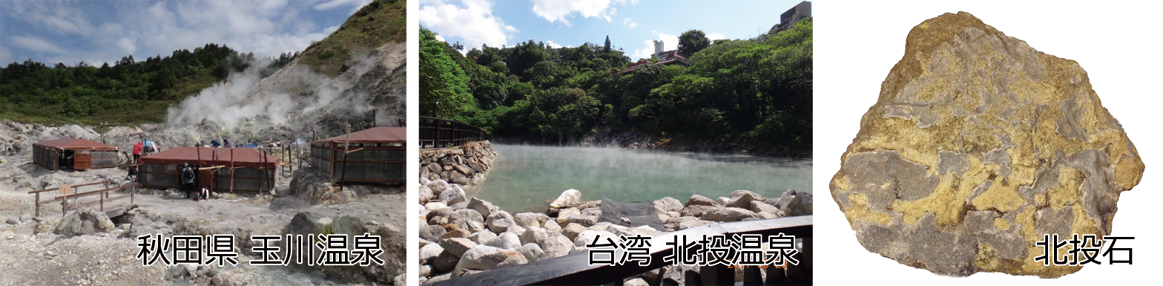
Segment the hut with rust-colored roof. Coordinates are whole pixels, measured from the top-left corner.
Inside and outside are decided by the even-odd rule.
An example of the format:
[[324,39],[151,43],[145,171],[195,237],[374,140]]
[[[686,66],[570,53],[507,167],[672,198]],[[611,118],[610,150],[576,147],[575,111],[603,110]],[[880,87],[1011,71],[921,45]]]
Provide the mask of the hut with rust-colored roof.
[[181,188],[180,175],[182,163],[197,168],[195,185],[198,189],[206,188],[216,192],[253,191],[268,191],[274,187],[276,182],[276,173],[280,159],[255,148],[214,148],[176,147],[140,158],[138,177],[142,186],[153,188]]
[[69,169],[74,170],[80,170],[115,167],[119,164],[118,151],[117,147],[86,139],[72,138],[61,138],[33,143],[33,160],[36,164],[51,170]]
[[374,183],[405,183],[405,165],[406,127],[374,127],[369,129],[311,142],[311,161],[313,166],[330,177],[337,182]]

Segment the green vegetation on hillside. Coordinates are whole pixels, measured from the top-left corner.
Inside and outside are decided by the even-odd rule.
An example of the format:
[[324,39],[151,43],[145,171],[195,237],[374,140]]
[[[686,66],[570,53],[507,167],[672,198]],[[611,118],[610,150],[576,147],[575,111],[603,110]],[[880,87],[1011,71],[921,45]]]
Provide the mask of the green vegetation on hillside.
[[[59,63],[52,67],[29,60],[20,63],[14,62],[0,69],[0,117],[17,121],[55,124],[68,123],[98,124],[102,123],[123,124],[133,124],[164,121],[167,107],[227,77],[229,73],[245,70],[254,59],[253,53],[241,54],[224,45],[208,44],[190,51],[184,49],[175,51],[169,56],[150,57],[143,61],[135,61],[131,55],[124,57],[113,65],[104,64],[100,67],[93,67],[83,62],[71,67]],[[291,59],[286,55],[275,64],[284,64]]]
[[[574,48],[552,48],[531,40],[512,47],[500,48],[484,46],[472,49],[463,56],[454,46],[435,40],[435,34],[421,27],[421,114],[459,120],[482,128],[497,137],[529,139],[552,143],[574,140],[589,134],[613,134],[619,132],[642,132],[670,137],[758,142],[781,146],[811,147],[812,73],[812,24],[810,18],[797,23],[794,29],[775,35],[761,35],[752,39],[715,41],[713,45],[697,30],[687,31],[680,40],[680,53],[690,53],[691,66],[642,64],[623,74],[631,62],[622,51],[588,43]],[[440,103],[439,115],[433,107],[438,99]]]
[[304,50],[301,56],[301,63],[311,66],[314,71],[325,75],[333,76],[340,73],[346,69],[345,63],[354,55],[365,55],[370,51],[388,42],[406,42],[406,0],[376,0],[363,7],[348,19],[333,33],[323,40],[314,43]]

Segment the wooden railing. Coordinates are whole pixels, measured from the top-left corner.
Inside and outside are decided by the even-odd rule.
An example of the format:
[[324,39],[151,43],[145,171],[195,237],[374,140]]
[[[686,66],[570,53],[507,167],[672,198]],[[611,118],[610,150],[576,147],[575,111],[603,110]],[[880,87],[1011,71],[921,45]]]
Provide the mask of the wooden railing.
[[[627,278],[659,268],[670,265],[670,262],[663,262],[663,257],[673,254],[673,247],[665,244],[674,241],[675,236],[686,236],[688,241],[699,240],[704,235],[760,234],[764,236],[783,234],[802,238],[802,252],[795,256],[799,261],[798,265],[788,264],[786,268],[770,267],[763,269],[756,267],[745,267],[743,285],[810,285],[812,281],[812,215],[727,223],[715,223],[650,237],[650,265],[640,266],[635,262],[616,266],[602,265],[589,266],[589,256],[586,252],[483,272],[434,283],[429,285],[622,285]],[[735,285],[735,270],[731,265],[701,266],[698,273],[689,270],[684,273],[686,285]],[[767,271],[766,280],[762,279],[760,271]],[[612,257],[621,257],[623,251],[619,250]],[[673,285],[666,281],[662,281],[661,285]]]
[[484,140],[487,136],[485,132],[479,128],[457,121],[432,117],[420,116],[420,144],[421,148],[439,148],[451,146],[458,146],[468,142]]
[[[131,206],[134,201],[134,194],[139,184],[135,182],[119,186],[110,180],[74,185],[67,185],[48,188],[39,190],[29,191],[28,194],[35,194],[35,216],[39,217],[41,205],[56,202],[63,202],[62,215],[66,215],[70,207],[76,208],[98,204],[100,210],[104,212],[106,201],[112,201],[129,197]],[[61,192],[51,200],[41,201],[41,194],[54,191]],[[110,197],[109,192],[131,188],[133,189],[127,194]],[[98,200],[82,203],[78,203],[81,197],[98,196]],[[101,187],[99,190],[80,191],[80,187]],[[73,204],[67,203],[71,199]]]

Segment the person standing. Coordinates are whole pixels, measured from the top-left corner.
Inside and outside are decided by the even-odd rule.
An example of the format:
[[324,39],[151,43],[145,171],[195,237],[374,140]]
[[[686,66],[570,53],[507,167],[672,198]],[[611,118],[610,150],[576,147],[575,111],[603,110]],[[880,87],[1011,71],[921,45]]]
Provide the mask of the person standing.
[[136,164],[138,161],[142,153],[143,148],[143,144],[142,141],[138,141],[133,147],[133,160],[132,164]]
[[195,179],[195,173],[192,167],[189,166],[188,163],[183,163],[181,171],[181,178],[183,186],[183,190],[185,191],[187,200],[191,197],[191,193],[195,191],[194,183]]

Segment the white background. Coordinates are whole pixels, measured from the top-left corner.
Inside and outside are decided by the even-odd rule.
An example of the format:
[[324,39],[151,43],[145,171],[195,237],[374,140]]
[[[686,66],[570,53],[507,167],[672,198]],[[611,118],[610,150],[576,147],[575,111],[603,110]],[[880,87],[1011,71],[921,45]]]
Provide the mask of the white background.
[[[843,283],[926,285],[1080,285],[1086,283],[1104,283],[1099,285],[1129,285],[1161,283],[1155,278],[1162,271],[1160,205],[1163,200],[1160,177],[1162,168],[1160,135],[1160,89],[1162,58],[1159,42],[1163,25],[1158,2],[1117,3],[1113,1],[1074,2],[1064,1],[814,1],[814,161],[813,181],[815,200],[816,280],[819,285],[839,285]],[[881,84],[893,66],[902,58],[907,34],[915,25],[944,13],[968,12],[1007,35],[1026,41],[1033,48],[1048,54],[1077,61],[1085,70],[1104,107],[1119,121],[1139,152],[1147,168],[1140,184],[1130,191],[1122,193],[1111,235],[1136,237],[1131,241],[1119,241],[1118,247],[1133,247],[1133,265],[1090,265],[1075,273],[1056,279],[1040,279],[1035,276],[1014,276],[997,273],[979,273],[963,278],[943,276],[904,265],[865,250],[857,241],[853,232],[830,194],[828,183],[839,168],[840,157],[857,133],[861,116],[876,102]]]

